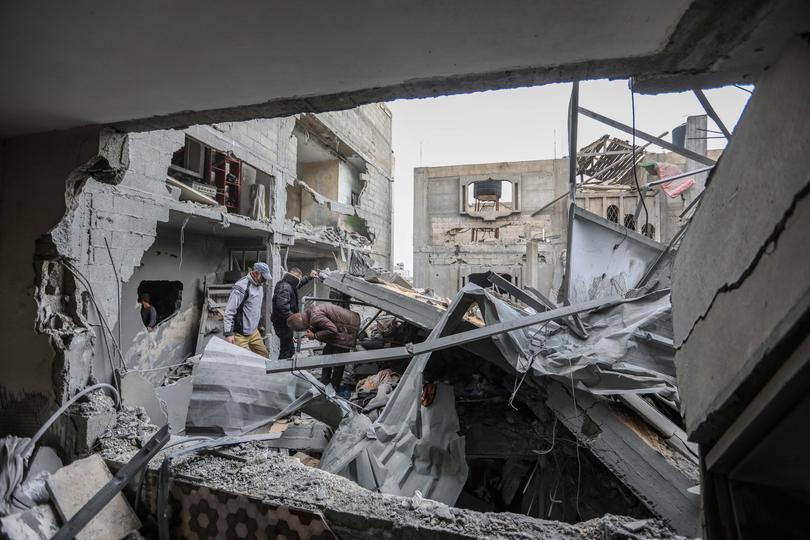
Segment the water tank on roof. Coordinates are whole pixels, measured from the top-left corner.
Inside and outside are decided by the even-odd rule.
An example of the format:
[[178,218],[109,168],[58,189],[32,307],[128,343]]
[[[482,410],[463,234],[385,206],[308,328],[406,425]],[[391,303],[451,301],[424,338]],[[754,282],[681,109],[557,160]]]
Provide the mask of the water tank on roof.
[[482,181],[473,182],[473,198],[480,201],[497,201],[501,198],[502,192],[502,180],[493,180],[492,178]]
[[685,147],[686,133],[686,125],[685,123],[674,128],[671,135],[673,144],[681,147]]

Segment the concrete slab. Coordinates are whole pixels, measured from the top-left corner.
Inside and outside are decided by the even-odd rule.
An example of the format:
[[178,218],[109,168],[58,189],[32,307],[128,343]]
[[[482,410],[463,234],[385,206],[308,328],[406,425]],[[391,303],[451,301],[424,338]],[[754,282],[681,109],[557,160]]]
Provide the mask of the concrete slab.
[[27,476],[32,477],[41,472],[46,472],[52,474],[62,468],[63,463],[53,448],[45,446],[41,446],[35,450],[28,469]]
[[157,397],[165,406],[171,433],[176,434],[184,433],[191,396],[193,389],[193,376],[188,376],[170,385],[158,387],[156,390]]
[[810,158],[810,132],[806,120],[810,115],[810,102],[807,98],[806,89],[810,83],[810,72],[805,68],[810,62],[810,44],[799,39],[761,79],[736,128],[732,139],[713,172],[701,203],[681,243],[673,267],[673,305],[674,343],[679,347],[688,337],[698,319],[707,316],[719,291],[736,287],[751,271],[763,253],[764,246],[779,228],[796,195],[808,185],[807,171]]
[[0,530],[4,538],[9,538],[13,540],[44,540],[50,538],[58,531],[59,527],[56,514],[50,505],[40,505],[25,511],[0,518]]
[[[75,462],[68,466],[64,467],[47,479],[46,484],[61,519],[67,521],[108,482],[112,479],[112,475],[101,457],[96,453],[89,457]],[[101,538],[110,539],[117,539],[141,528],[141,523],[123,496],[119,493],[93,518],[77,536],[77,540],[88,540]]]
[[135,407],[143,407],[153,424],[159,427],[166,425],[168,421],[167,416],[162,407],[158,398],[155,387],[140,374],[136,372],[128,372],[121,378],[121,398],[124,405]]

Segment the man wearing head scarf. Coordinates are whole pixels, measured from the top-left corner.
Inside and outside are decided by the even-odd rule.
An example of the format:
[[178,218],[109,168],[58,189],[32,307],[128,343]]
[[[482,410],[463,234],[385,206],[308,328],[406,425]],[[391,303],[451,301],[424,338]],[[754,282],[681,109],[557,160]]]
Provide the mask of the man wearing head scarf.
[[271,274],[268,265],[258,261],[253,267],[252,271],[235,283],[232,289],[225,309],[224,320],[224,334],[227,341],[252,351],[262,356],[270,357],[262,337],[258,329],[261,316],[261,309],[264,297],[264,284],[271,280]]
[[[291,315],[286,322],[290,330],[301,331],[307,331],[307,335],[325,343],[323,354],[326,355],[346,352],[355,347],[360,324],[360,314],[333,304],[324,304],[314,306],[302,312]],[[344,372],[344,366],[322,368],[321,380],[323,384],[332,384],[334,389],[338,391]]]

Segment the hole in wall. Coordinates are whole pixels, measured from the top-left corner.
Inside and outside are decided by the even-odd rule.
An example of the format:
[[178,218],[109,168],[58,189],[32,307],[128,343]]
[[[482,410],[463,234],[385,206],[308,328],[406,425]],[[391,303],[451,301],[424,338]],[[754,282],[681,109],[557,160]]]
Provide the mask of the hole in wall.
[[141,281],[137,290],[138,300],[148,295],[149,303],[157,310],[157,324],[170,317],[180,309],[182,302],[183,283],[179,281],[159,280],[153,281]]

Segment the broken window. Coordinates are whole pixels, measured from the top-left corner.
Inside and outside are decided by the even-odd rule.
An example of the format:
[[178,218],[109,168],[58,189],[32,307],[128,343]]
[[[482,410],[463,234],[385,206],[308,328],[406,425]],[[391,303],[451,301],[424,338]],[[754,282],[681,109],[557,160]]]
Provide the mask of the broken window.
[[500,227],[475,227],[471,229],[471,238],[472,242],[480,242],[493,239],[499,239],[499,231]]
[[617,223],[619,222],[619,210],[618,206],[614,205],[608,205],[606,212],[606,219],[612,222]]
[[636,230],[636,220],[633,214],[626,214],[624,217],[624,226],[632,230]]
[[265,252],[264,248],[250,249],[238,249],[230,249],[229,266],[229,270],[239,272],[243,274],[247,272],[256,262],[264,262],[265,256],[264,258]]
[[150,303],[157,310],[157,324],[168,318],[180,309],[182,302],[183,283],[179,281],[159,280],[154,281],[141,281],[137,289],[137,293],[139,300],[144,294],[148,294]]
[[655,237],[655,229],[654,225],[650,223],[646,223],[646,224],[642,226],[641,231],[644,235],[652,239],[656,238]]

